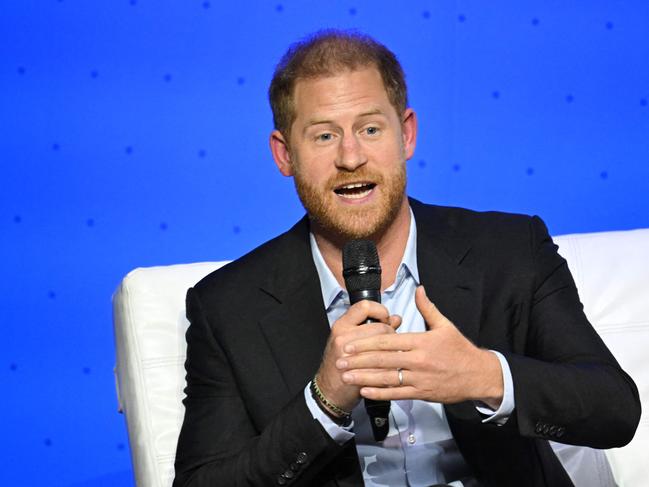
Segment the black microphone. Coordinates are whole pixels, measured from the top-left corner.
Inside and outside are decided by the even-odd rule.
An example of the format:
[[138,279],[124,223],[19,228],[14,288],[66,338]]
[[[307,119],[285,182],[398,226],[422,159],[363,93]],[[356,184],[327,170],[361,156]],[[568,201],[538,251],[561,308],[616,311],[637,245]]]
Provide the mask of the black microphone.
[[[351,305],[364,299],[381,303],[380,287],[381,283],[381,269],[375,244],[368,240],[353,240],[346,243],[343,249],[343,274]],[[364,403],[370,422],[375,440],[382,441],[386,438],[389,430],[389,423],[388,419],[390,408],[390,402],[365,399]],[[364,323],[371,323],[375,321],[370,318]]]

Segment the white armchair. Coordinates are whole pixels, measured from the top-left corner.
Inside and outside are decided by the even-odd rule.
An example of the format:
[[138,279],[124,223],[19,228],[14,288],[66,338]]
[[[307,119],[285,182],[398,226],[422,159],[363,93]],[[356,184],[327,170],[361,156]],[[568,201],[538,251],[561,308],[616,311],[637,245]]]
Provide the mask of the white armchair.
[[[177,439],[184,414],[182,403],[184,385],[185,333],[187,326],[184,301],[186,290],[203,277],[227,262],[207,262],[190,264],[135,269],[125,277],[113,296],[116,361],[115,371],[119,408],[126,418],[135,477],[138,487],[170,487],[174,475],[173,466]],[[634,440],[627,447],[604,451],[619,487],[645,485],[649,478],[649,464],[646,453],[649,449],[649,265],[649,229],[632,231],[579,234],[555,237],[561,253],[568,261],[588,317],[623,367],[634,379],[639,389],[643,407],[643,416]],[[588,458],[591,466],[599,471],[604,456],[589,449],[556,447],[558,455],[570,473],[581,459]]]

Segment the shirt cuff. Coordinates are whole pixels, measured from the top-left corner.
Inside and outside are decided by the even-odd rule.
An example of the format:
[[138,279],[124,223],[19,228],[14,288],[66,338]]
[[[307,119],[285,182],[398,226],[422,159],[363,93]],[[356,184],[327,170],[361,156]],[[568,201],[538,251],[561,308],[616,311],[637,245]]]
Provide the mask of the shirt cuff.
[[491,350],[497,357],[500,363],[504,387],[503,398],[499,408],[495,411],[484,403],[480,402],[475,402],[476,409],[482,414],[489,416],[481,421],[484,423],[495,423],[498,425],[504,425],[515,408],[515,403],[513,389],[513,381],[510,368],[506,359],[501,353]]
[[337,424],[328,416],[320,408],[313,397],[310,390],[310,383],[304,388],[304,395],[306,404],[314,419],[318,420],[325,430],[334,441],[340,445],[342,445],[355,436],[355,434],[351,430],[353,426],[353,422],[348,426],[344,427]]

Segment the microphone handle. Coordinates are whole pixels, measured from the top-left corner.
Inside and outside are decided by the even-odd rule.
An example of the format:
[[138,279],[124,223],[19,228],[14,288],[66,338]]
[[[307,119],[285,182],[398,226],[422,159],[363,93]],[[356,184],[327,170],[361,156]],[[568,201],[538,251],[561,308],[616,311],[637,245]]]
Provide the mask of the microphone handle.
[[[389,431],[389,423],[390,401],[379,401],[365,398],[364,401],[365,408],[369,418],[374,438],[378,442],[382,441],[386,438]],[[353,304],[364,299],[381,303],[380,289],[363,289],[349,293],[350,304]],[[369,317],[365,322],[365,324],[377,322]]]

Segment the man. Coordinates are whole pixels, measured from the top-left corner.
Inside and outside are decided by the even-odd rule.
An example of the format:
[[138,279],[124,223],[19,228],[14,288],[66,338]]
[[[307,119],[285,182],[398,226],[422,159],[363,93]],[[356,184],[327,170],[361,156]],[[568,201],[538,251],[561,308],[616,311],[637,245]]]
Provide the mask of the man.
[[[631,440],[641,414],[637,390],[586,320],[570,273],[539,218],[429,206],[405,197],[406,162],[414,153],[417,135],[416,113],[408,107],[404,76],[395,55],[368,36],[327,30],[291,47],[278,66],[269,91],[276,126],[269,139],[274,160],[283,175],[292,177],[308,215],[287,232],[202,280],[187,293],[187,313],[189,317],[186,414],[178,445],[175,486],[256,485],[481,485],[569,486],[573,485],[547,442],[551,440],[600,448],[619,447]],[[348,239],[373,239],[380,255],[382,304],[364,301],[348,306],[342,273],[341,250]],[[388,437],[381,441],[374,440],[361,399],[391,400]],[[369,317],[379,322],[361,327]]]

